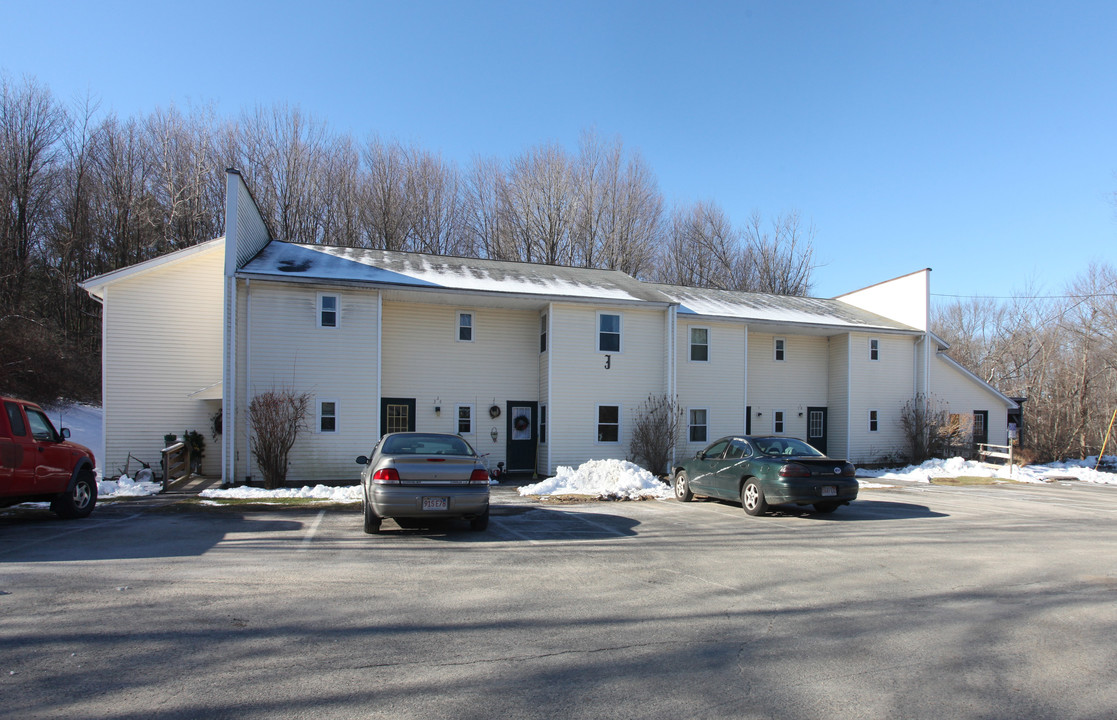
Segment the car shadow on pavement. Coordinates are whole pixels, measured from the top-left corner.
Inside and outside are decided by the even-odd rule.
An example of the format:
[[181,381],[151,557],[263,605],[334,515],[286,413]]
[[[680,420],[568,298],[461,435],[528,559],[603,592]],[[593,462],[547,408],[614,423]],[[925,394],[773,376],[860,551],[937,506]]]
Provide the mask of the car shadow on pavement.
[[587,510],[576,511],[552,509],[535,505],[520,505],[503,504],[491,506],[490,526],[484,531],[470,531],[468,520],[453,519],[422,521],[403,521],[386,519],[381,526],[380,535],[402,538],[413,536],[450,542],[469,543],[488,542],[569,540],[608,540],[635,536],[640,522],[632,518]]
[[[933,511],[925,505],[915,503],[858,499],[847,505],[842,506],[830,513],[819,513],[810,506],[784,505],[770,505],[766,515],[774,517],[792,517],[831,522],[854,522],[949,517],[944,513]],[[726,501],[710,499],[709,501],[740,509],[739,504]]]

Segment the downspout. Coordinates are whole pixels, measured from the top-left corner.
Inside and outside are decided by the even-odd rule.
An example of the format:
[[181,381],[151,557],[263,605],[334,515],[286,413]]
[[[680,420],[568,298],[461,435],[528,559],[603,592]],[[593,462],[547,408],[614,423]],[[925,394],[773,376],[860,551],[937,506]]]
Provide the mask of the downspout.
[[550,436],[546,445],[546,457],[545,474],[551,476],[553,469],[551,462],[551,450],[554,434],[553,430],[555,417],[552,390],[553,349],[555,340],[553,331],[554,303],[550,302],[547,308],[547,334],[548,338],[547,351],[547,377],[546,382],[547,404],[549,413],[548,422]]
[[852,421],[852,407],[854,395],[852,391],[852,378],[853,374],[852,369],[852,352],[853,343],[851,334],[847,333],[846,339],[847,343],[847,378],[846,403],[846,450],[845,455],[847,459],[851,460],[853,426]]
[[[665,317],[666,327],[667,353],[667,396],[674,407],[678,401],[677,388],[677,305],[673,304],[667,308],[667,312]],[[670,466],[674,466],[676,460],[677,442],[673,442],[670,453]]]
[[223,444],[222,485],[232,485],[235,481],[235,435],[237,431],[236,414],[236,335],[237,325],[236,280],[233,275],[225,275],[225,303],[226,321],[224,349],[225,359],[223,371],[222,413],[223,423]]
[[743,407],[745,411],[744,424],[741,428],[742,434],[746,434],[751,420],[748,416],[749,410],[748,373],[749,359],[749,327],[746,323],[744,327],[744,357],[743,389],[744,393],[742,408]]
[[378,442],[383,430],[381,426],[382,419],[380,409],[382,405],[382,362],[383,358],[382,347],[382,320],[383,308],[382,291],[377,291],[377,300],[376,337],[377,358],[376,363],[376,423],[377,429],[376,438]]
[[[251,374],[252,370],[251,359],[251,313],[250,278],[245,278],[246,293],[245,302],[245,351],[246,359],[244,373],[246,379],[244,400],[246,412],[250,406],[250,397],[252,393]],[[252,453],[246,453],[246,477],[252,476]],[[251,430],[249,426],[249,419],[246,413],[245,427],[246,431],[246,443],[250,444],[249,434]]]

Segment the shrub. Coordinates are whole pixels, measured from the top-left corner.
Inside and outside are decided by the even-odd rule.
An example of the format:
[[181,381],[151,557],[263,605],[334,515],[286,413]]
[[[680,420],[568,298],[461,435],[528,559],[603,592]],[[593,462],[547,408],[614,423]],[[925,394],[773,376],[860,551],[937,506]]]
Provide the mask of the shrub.
[[909,463],[917,464],[932,458],[944,458],[968,453],[971,434],[969,423],[965,416],[949,414],[946,407],[933,396],[926,396],[921,393],[905,404],[901,413],[901,423],[906,439]]
[[651,472],[661,475],[667,471],[672,452],[677,443],[682,424],[682,409],[675,400],[665,395],[650,395],[643,404],[634,424],[629,450],[634,462],[643,466]]
[[290,390],[273,390],[254,397],[249,406],[249,419],[252,430],[251,452],[264,478],[265,487],[269,489],[279,488],[285,484],[289,452],[301,430],[305,428],[310,401],[310,394],[297,394]]

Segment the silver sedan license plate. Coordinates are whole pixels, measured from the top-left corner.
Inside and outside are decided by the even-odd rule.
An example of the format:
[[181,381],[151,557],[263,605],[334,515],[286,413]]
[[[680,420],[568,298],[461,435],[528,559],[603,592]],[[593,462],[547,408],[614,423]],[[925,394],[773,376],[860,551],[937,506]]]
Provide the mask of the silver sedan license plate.
[[449,497],[422,497],[422,509],[425,511],[441,511],[448,510]]
[[822,486],[821,491],[822,489],[821,495],[825,497],[837,495],[837,486]]

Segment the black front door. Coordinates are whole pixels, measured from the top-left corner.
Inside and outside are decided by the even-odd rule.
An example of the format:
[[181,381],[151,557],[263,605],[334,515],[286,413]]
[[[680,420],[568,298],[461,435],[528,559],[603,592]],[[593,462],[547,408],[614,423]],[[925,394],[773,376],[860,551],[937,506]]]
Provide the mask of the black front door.
[[416,431],[415,416],[415,398],[390,398],[384,397],[381,401],[381,420],[380,424],[381,430],[380,435],[396,432],[412,432]]
[[823,453],[827,454],[827,408],[823,407],[807,407],[808,420],[807,437],[808,443]]
[[538,425],[537,421],[538,403],[534,401],[508,401],[506,433],[507,441],[507,470],[512,471],[534,471],[536,466],[536,453],[538,438]]

